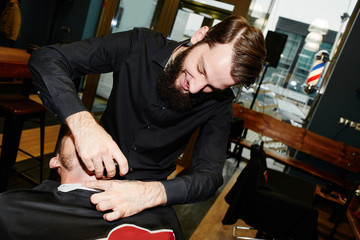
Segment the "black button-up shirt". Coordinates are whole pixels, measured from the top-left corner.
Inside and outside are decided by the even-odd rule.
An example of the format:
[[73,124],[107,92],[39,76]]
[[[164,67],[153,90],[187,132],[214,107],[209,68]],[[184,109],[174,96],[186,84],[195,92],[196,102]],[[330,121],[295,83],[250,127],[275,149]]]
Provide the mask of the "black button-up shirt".
[[[107,107],[101,119],[101,124],[117,143],[124,154],[133,170],[126,175],[126,179],[151,180],[161,180],[165,187],[168,204],[193,202],[206,199],[213,194],[222,183],[222,169],[226,154],[227,141],[230,129],[230,122],[232,118],[232,94],[230,89],[221,93],[218,98],[206,102],[184,113],[178,113],[169,108],[167,104],[160,99],[156,89],[156,81],[173,51],[180,43],[168,40],[161,34],[149,30],[136,28],[132,31],[124,32],[65,45],[55,45],[45,47],[34,52],[29,61],[29,65],[32,75],[39,90],[39,95],[45,105],[57,115],[62,122],[69,116],[77,112],[86,110],[78,97],[73,84],[73,80],[86,73],[98,73],[113,72],[114,83],[108,102]],[[180,156],[193,132],[197,127],[201,127],[193,155],[191,171],[187,174],[171,180],[165,179],[175,168],[174,161]]]

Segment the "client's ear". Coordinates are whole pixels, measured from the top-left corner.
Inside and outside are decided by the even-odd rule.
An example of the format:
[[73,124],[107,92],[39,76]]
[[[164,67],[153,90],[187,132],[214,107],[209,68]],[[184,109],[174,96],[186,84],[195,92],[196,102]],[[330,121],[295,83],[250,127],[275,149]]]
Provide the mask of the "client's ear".
[[60,167],[60,163],[58,157],[58,155],[50,159],[49,164],[49,168],[52,169],[58,168]]

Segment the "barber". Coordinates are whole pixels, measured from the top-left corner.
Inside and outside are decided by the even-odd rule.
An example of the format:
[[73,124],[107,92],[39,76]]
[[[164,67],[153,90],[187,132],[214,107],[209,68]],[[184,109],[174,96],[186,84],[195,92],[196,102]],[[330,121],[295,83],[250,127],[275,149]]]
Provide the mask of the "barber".
[[[195,202],[204,200],[212,196],[223,182],[222,169],[226,156],[227,141],[232,117],[232,103],[233,95],[230,87],[235,85],[248,86],[254,82],[262,68],[265,57],[265,47],[263,35],[258,29],[250,26],[243,17],[230,17],[210,29],[205,26],[198,30],[188,41],[180,42],[169,40],[161,34],[147,29],[139,28],[128,31],[68,44],[47,46],[35,51],[31,56],[28,64],[40,97],[44,104],[57,115],[61,122],[67,124],[74,138],[76,149],[88,171],[94,171],[98,179],[102,177],[105,167],[109,178],[115,176],[115,161],[124,179],[138,181],[127,181],[121,180],[103,181],[99,180],[84,183],[85,187],[100,189],[104,192],[92,195],[91,200],[97,207],[98,211],[108,211],[103,217],[109,221],[133,215],[153,206]],[[78,97],[73,81],[84,74],[113,72],[114,84],[105,110],[99,125]],[[201,128],[196,143],[193,155],[191,171],[170,181],[166,178],[176,167],[174,162],[183,152],[192,134],[199,126]]]

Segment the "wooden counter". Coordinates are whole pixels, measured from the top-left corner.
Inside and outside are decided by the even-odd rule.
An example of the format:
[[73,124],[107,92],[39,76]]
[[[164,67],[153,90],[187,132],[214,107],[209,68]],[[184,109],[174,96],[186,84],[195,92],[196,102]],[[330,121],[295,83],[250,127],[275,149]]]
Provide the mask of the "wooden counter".
[[0,47],[0,78],[31,78],[27,65],[28,60],[30,56],[30,55],[26,50],[22,49],[10,48],[4,47]]

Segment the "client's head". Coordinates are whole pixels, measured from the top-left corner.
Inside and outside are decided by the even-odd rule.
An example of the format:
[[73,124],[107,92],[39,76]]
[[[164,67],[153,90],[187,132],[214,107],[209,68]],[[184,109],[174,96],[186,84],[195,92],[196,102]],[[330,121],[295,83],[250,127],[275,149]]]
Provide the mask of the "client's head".
[[56,169],[61,179],[61,184],[68,183],[78,183],[83,181],[92,180],[96,179],[95,175],[87,171],[80,158],[79,157],[75,148],[74,138],[68,129],[65,129],[64,133],[60,136],[58,145],[56,148],[55,155],[50,161],[48,166],[52,169]]

